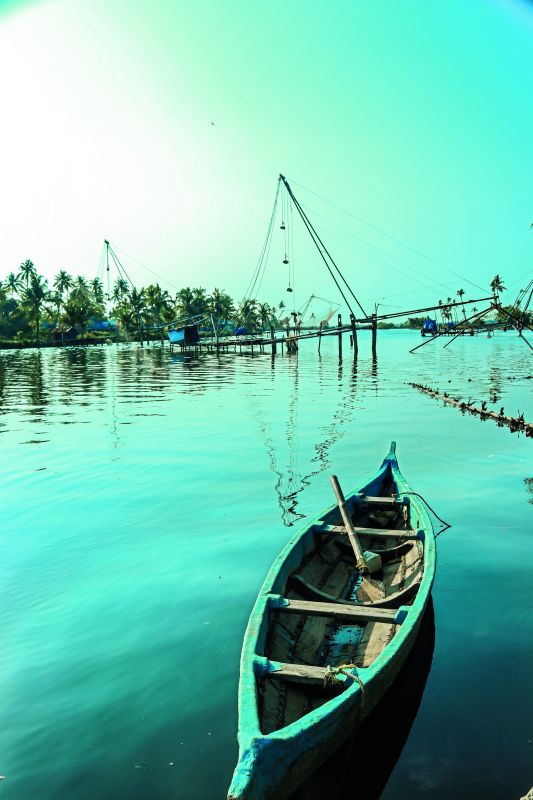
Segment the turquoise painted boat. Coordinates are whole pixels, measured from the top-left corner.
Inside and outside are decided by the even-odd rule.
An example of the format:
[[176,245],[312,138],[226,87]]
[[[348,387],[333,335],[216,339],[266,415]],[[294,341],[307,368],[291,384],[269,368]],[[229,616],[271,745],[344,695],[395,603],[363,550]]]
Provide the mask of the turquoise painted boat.
[[430,596],[435,571],[436,555],[434,530],[422,499],[413,492],[399,470],[394,443],[378,471],[367,483],[346,497],[346,508],[367,560],[376,570],[369,579],[360,575],[338,506],[332,506],[293,537],[271,567],[250,616],[242,649],[239,691],[239,757],[228,795],[229,800],[284,800],[353,733],[359,723],[368,716],[394,680],[413,645]]

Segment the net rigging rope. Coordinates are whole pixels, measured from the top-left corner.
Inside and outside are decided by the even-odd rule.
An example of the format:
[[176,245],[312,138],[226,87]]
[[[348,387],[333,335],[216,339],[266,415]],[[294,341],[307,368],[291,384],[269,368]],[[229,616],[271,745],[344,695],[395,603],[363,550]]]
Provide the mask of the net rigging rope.
[[328,204],[345,214],[352,217],[368,227],[374,230],[390,240],[445,270],[478,289],[484,291],[483,287],[471,281],[463,275],[458,273],[436,260],[417,249],[389,234],[387,232],[356,214],[345,209],[329,200],[323,196],[304,186],[291,178],[291,182],[295,185],[309,192]]

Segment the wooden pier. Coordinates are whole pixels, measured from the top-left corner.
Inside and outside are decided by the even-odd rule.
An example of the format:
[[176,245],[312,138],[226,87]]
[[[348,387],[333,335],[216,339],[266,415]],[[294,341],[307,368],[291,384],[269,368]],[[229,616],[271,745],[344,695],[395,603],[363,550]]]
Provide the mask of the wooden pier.
[[[302,332],[299,326],[286,328],[285,333],[276,335],[274,328],[270,327],[269,336],[263,333],[256,335],[245,335],[229,337],[212,336],[192,345],[179,345],[180,351],[237,352],[264,353],[269,352],[274,356],[281,348],[281,353],[297,353],[299,342],[317,338],[319,354],[322,338],[326,336],[337,336],[339,357],[342,358],[344,334],[350,334],[350,345],[353,349],[354,358],[358,357],[359,345],[357,335],[358,331],[365,330],[371,331],[371,349],[373,358],[377,357],[377,336],[379,323],[416,315],[440,311],[447,308],[461,308],[468,304],[479,303],[489,300],[489,307],[456,324],[453,329],[442,329],[434,334],[427,334],[421,343],[409,352],[414,352],[423,346],[444,336],[449,337],[448,346],[458,336],[471,335],[475,332],[477,319],[493,310],[499,310],[501,307],[493,296],[471,300],[452,302],[443,305],[420,308],[380,315],[376,313],[358,319],[351,313],[349,324],[343,323],[342,316],[338,314],[336,327],[326,328],[320,326],[316,330]],[[523,337],[526,344],[531,347],[528,341]]]

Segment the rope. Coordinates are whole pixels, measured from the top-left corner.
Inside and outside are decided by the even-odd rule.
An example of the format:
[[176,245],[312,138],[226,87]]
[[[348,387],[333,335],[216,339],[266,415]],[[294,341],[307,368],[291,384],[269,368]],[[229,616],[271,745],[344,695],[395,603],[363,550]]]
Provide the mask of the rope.
[[388,239],[404,247],[417,255],[438,266],[473,286],[483,291],[482,287],[474,283],[464,276],[441,263],[417,249],[389,234],[384,230],[352,212],[346,210],[321,195],[306,187],[291,178],[292,183],[309,192],[340,211],[358,220],[368,227],[376,231]]
[[364,702],[364,696],[365,688],[363,682],[357,674],[353,672],[347,673],[346,670],[357,670],[357,665],[353,663],[349,663],[347,664],[342,664],[337,667],[326,666],[324,677],[324,687],[334,685],[337,681],[337,675],[342,674],[346,675],[351,678],[360,686],[362,695],[361,704],[362,709]]
[[258,279],[262,282],[261,270],[264,272],[270,249],[270,243],[275,219],[280,187],[280,179],[278,179],[274,201],[270,219],[265,237],[257,264],[251,279],[245,292],[243,300],[251,299],[254,293]]
[[444,527],[436,534],[435,533],[435,538],[441,534],[445,530],[451,527],[452,523],[448,523],[438,516],[438,515],[434,510],[429,504],[423,496],[415,492],[409,491],[405,492],[400,492],[394,496],[398,498],[403,495],[412,495],[418,497],[426,506],[429,510]]

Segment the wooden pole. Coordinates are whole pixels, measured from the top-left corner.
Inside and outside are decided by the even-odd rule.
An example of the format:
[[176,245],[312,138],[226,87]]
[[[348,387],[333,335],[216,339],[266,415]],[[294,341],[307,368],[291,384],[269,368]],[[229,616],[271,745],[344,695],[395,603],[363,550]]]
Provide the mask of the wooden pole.
[[271,352],[272,350],[272,355],[276,355],[276,349],[275,332],[274,328],[271,324],[270,329],[270,331],[272,343]]
[[352,334],[352,339],[354,350],[354,359],[356,360],[358,356],[358,348],[357,333],[355,323],[355,318],[353,314],[350,314],[350,322]]
[[338,481],[337,477],[334,475],[329,478],[334,491],[348,537],[356,558],[356,568],[363,574],[368,574],[368,567],[360,544],[349,514],[347,510],[344,496]]
[[338,314],[338,346],[339,360],[343,359],[342,358],[342,318],[340,314]]
[[377,341],[377,317],[375,313],[371,317],[372,337],[372,354],[375,359],[377,353],[376,349]]
[[318,338],[318,353],[320,356],[321,345],[322,331],[323,321],[320,321],[319,327]]

